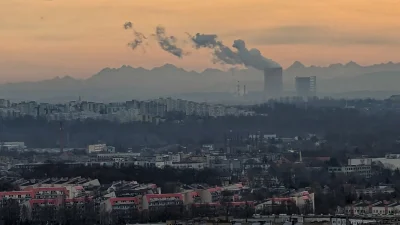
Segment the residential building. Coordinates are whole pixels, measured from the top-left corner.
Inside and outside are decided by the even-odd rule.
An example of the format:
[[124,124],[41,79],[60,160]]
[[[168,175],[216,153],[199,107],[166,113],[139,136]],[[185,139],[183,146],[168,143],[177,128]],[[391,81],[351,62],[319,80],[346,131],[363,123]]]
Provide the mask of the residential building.
[[114,212],[116,211],[129,213],[133,213],[133,211],[141,211],[142,209],[142,201],[140,197],[113,197],[115,198],[110,198],[104,201],[101,206],[102,208],[105,212]]
[[282,205],[286,205],[293,204],[295,205],[305,212],[310,213],[314,213],[315,211],[315,202],[314,193],[310,193],[306,191],[302,192],[301,192],[293,194],[287,197],[281,197],[271,198],[266,201],[255,206],[256,211],[262,211],[264,210],[272,212],[272,208],[281,206]]
[[179,193],[174,193],[170,194],[148,194],[143,196],[143,209],[147,209],[150,211],[158,211],[163,209],[166,207],[178,207],[183,206],[184,202],[183,194]]
[[207,165],[209,164],[202,162],[172,162],[171,167],[179,169],[194,169],[201,170],[209,166]]
[[357,196],[365,195],[372,196],[379,194],[390,194],[395,193],[395,189],[391,187],[385,186],[374,186],[376,187],[372,187],[361,189],[356,189],[355,191]]
[[[117,158],[121,158],[125,160],[130,160],[135,159],[139,157],[140,157],[141,153],[123,153],[117,152],[119,153],[103,153],[97,154],[96,159],[97,157],[97,161],[113,161],[113,159]],[[106,146],[109,147],[111,146]]]
[[9,108],[11,105],[9,100],[4,99],[0,99],[0,108]]
[[328,170],[329,173],[339,173],[347,175],[351,175],[352,174],[360,176],[367,178],[370,178],[372,174],[372,169],[370,165],[359,165],[355,166],[349,165],[351,166],[332,167],[329,167]]
[[264,94],[266,99],[274,99],[279,98],[282,96],[283,92],[283,81],[282,68],[278,67],[280,68],[265,68],[264,71]]
[[316,95],[316,77],[314,76],[310,76],[312,77],[296,77],[295,80],[297,96],[302,98],[306,98],[315,97]]
[[5,200],[12,199],[17,201],[20,203],[24,202],[35,197],[33,191],[12,191],[8,192],[0,192],[0,203]]
[[26,146],[24,142],[0,142],[0,150],[22,150],[26,149],[27,146]]
[[90,145],[87,147],[87,151],[90,155],[92,153],[107,152],[107,145],[105,144],[92,144],[94,145]]
[[352,166],[367,165],[372,165],[373,159],[371,158],[349,158],[348,161],[348,165]]
[[212,188],[205,189],[201,190],[198,190],[199,194],[201,198],[202,202],[206,203],[219,202],[222,196],[223,187],[214,187]]

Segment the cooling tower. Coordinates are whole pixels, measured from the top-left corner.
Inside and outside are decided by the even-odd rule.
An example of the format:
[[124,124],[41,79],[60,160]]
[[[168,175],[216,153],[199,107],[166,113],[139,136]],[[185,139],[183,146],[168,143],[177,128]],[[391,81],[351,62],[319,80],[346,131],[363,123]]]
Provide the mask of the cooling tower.
[[283,85],[282,68],[265,68],[264,71],[264,95],[266,99],[272,99],[279,98],[282,96],[283,92]]

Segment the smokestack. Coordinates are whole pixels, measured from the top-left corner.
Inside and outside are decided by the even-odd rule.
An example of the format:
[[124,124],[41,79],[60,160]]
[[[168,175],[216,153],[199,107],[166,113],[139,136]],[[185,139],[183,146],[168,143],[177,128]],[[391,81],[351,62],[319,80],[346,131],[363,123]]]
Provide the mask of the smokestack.
[[264,71],[264,92],[265,100],[270,99],[280,98],[282,96],[283,92],[283,83],[282,68],[278,67],[279,68],[265,68]]
[[237,88],[237,96],[240,97],[240,81],[238,81]]
[[59,136],[60,140],[59,138],[60,149],[60,153],[63,153],[63,143],[64,145],[63,140],[63,123],[64,122],[60,121],[60,128],[59,126],[60,132],[60,138]]

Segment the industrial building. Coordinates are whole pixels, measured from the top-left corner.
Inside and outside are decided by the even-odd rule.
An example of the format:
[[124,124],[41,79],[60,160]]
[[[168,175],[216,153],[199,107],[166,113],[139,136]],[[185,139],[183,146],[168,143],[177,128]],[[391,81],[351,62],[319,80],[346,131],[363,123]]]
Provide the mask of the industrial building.
[[282,68],[280,67],[278,68],[265,68],[264,71],[264,95],[266,99],[272,99],[279,98],[282,96],[283,90],[283,83]]
[[295,79],[297,96],[299,97],[306,98],[315,97],[316,95],[316,78],[315,76],[312,76],[308,77],[296,77]]

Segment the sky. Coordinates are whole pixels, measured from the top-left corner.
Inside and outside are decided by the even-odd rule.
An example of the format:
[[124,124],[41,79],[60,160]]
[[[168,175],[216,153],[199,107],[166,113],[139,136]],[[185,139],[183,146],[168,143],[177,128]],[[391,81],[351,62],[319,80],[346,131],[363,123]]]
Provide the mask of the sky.
[[[192,49],[189,43],[185,43],[186,33],[194,34],[198,33],[217,34],[224,43],[230,46],[234,39],[243,39],[249,47],[259,49],[264,56],[280,63],[283,67],[287,67],[297,60],[307,65],[328,65],[332,63],[345,63],[351,60],[363,65],[392,61],[400,63],[400,1],[396,0],[217,0],[197,1],[193,0],[0,0],[0,82],[32,81],[67,75],[78,78],[86,78],[106,67],[119,67],[123,65],[150,68],[168,63],[187,69],[200,70],[208,67],[226,68],[211,62],[210,52],[206,50],[196,51]],[[131,21],[136,29],[146,34],[154,33],[156,25],[163,25],[169,34],[180,38],[184,47],[192,53],[188,56],[180,59],[160,50],[155,43],[151,43],[144,49],[131,50],[127,45],[133,38],[132,33],[122,28],[125,21]]]

